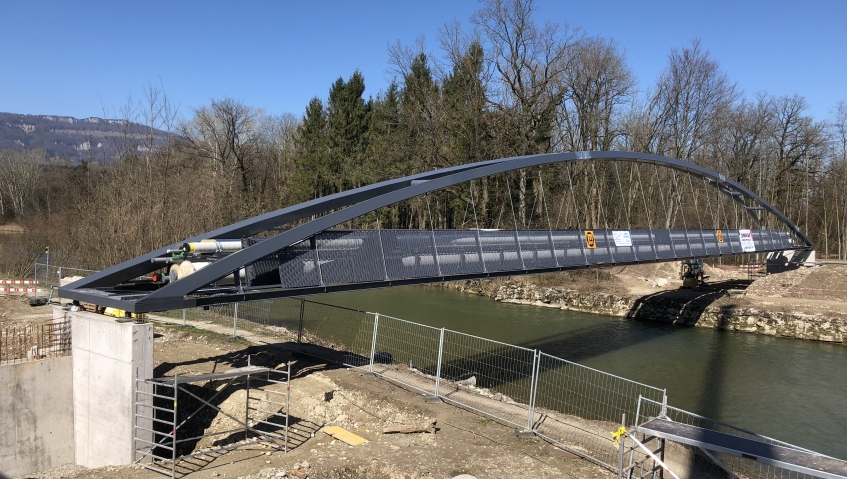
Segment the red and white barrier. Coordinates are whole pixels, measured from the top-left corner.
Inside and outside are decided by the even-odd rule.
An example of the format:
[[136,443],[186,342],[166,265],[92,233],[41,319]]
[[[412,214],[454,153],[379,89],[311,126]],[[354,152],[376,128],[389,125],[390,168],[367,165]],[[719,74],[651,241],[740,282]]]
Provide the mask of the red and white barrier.
[[41,292],[44,291],[36,288],[0,288],[0,292],[13,293],[30,293]]
[[31,280],[10,280],[0,279],[0,284],[5,284],[26,285],[35,285],[37,281]]

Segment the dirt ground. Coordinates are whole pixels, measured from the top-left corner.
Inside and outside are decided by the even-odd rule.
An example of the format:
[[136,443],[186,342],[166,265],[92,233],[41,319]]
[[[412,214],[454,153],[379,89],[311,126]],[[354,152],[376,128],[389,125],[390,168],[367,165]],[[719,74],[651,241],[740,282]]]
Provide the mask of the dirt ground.
[[46,306],[34,307],[30,306],[27,302],[27,298],[22,295],[7,295],[5,296],[0,296],[0,328],[5,324],[14,323],[31,323],[47,321],[52,319],[52,308]]
[[[257,445],[250,445],[225,453],[213,453],[181,465],[194,471],[182,477],[264,479],[288,477],[390,479],[451,478],[461,474],[470,474],[479,478],[553,477],[590,478],[610,478],[614,475],[607,470],[571,455],[537,438],[517,438],[514,429],[462,409],[442,403],[426,403],[419,393],[410,392],[383,379],[361,375],[359,371],[335,366],[295,353],[278,345],[257,345],[208,331],[157,323],[154,341],[155,376],[195,374],[222,371],[246,365],[248,356],[253,365],[276,367],[290,361],[292,369],[290,452],[284,453]],[[135,466],[110,467],[91,470],[75,466],[62,467],[27,477],[48,479],[159,478],[163,475]],[[243,389],[236,388],[218,397],[219,407],[237,417],[243,417],[245,396]],[[187,430],[186,434],[205,430],[209,432],[231,429],[234,424],[219,414],[200,414],[194,431]],[[350,446],[320,431],[322,426],[338,425],[368,440],[364,445]],[[415,425],[435,420],[435,433],[382,434],[385,426]],[[220,388],[220,384],[202,384],[201,388]],[[196,445],[195,450],[212,444],[207,442]],[[241,432],[232,439],[243,438]]]

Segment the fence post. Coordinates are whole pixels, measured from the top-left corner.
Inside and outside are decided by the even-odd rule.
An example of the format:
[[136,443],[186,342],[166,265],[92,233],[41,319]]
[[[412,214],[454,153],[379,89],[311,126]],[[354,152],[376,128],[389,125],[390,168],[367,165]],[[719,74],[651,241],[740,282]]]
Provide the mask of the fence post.
[[182,326],[186,326],[186,320],[187,312],[186,308],[183,308],[182,313]]
[[666,390],[667,389],[663,390],[663,396],[661,414],[662,417],[667,417],[667,397]]
[[540,353],[535,349],[533,359],[533,369],[531,379],[528,418],[527,427],[527,431],[533,432],[534,416],[534,412],[536,397],[538,377],[540,373]]
[[378,329],[379,313],[371,313],[375,315],[374,316],[373,330],[372,337],[372,343],[370,355],[370,359],[369,372],[373,374],[373,369]]
[[304,321],[305,299],[301,297],[300,308],[299,323],[298,332],[297,345],[301,345],[302,341],[302,337]]
[[[624,460],[625,454],[625,442],[628,435],[624,434],[619,437],[619,459],[618,478],[623,479]],[[622,419],[621,424],[625,429],[626,419],[626,414],[622,414]]]
[[445,328],[441,328],[440,333],[436,374],[435,395],[436,400],[440,397],[440,386],[441,372],[443,351],[443,347]]
[[233,322],[233,337],[237,337],[237,330],[238,310],[238,304],[240,303],[234,303]]

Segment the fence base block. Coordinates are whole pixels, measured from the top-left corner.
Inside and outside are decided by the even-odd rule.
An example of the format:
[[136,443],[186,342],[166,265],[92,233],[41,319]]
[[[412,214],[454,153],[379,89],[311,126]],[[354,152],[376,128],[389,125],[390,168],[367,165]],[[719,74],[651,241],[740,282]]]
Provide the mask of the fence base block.
[[515,435],[520,438],[531,438],[535,437],[535,431],[523,429],[519,429],[515,431]]
[[378,374],[374,372],[366,371],[360,372],[361,376],[375,377],[379,375]]
[[424,401],[427,403],[438,403],[443,402],[441,398],[441,397],[436,396],[432,395],[426,395],[428,396],[424,396]]

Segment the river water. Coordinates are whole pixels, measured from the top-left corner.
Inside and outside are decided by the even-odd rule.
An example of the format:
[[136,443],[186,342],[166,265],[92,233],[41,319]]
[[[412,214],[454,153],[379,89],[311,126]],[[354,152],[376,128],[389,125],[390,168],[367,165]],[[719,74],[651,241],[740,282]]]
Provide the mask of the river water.
[[630,379],[667,390],[670,405],[832,456],[847,460],[847,346],[693,327],[686,327],[541,307],[500,303],[490,299],[435,287],[404,287],[324,295],[312,298],[321,302],[384,314],[437,327],[441,327],[534,349]]

